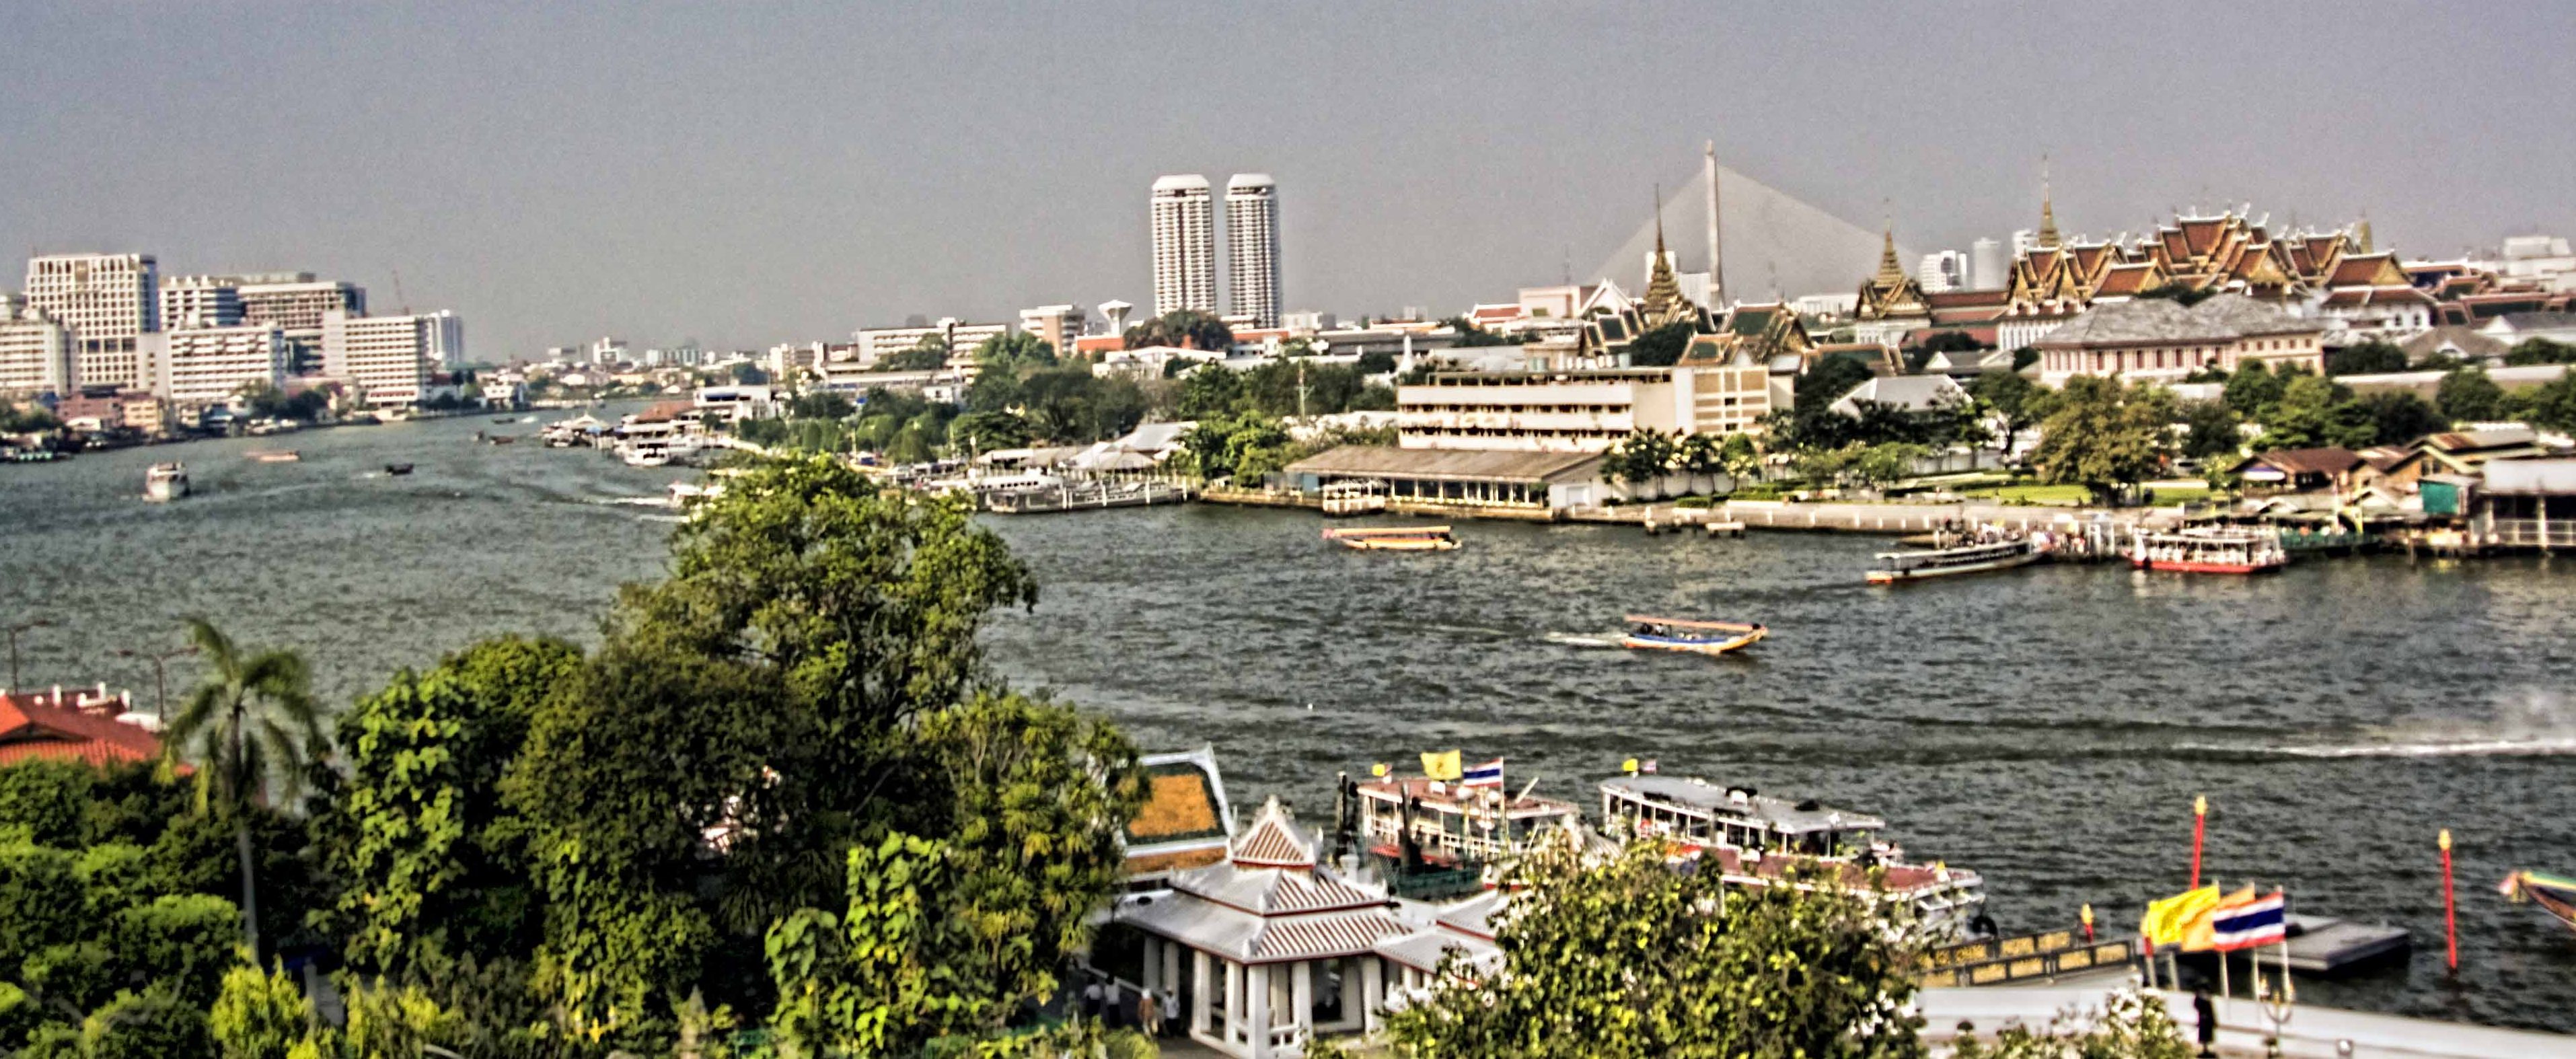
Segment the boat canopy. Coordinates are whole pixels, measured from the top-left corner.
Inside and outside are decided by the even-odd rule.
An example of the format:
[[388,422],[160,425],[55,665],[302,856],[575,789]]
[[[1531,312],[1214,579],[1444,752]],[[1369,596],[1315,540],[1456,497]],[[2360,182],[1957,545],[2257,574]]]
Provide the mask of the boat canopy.
[[1689,620],[1631,614],[1623,617],[1624,622],[1634,625],[1654,625],[1677,629],[1700,629],[1741,633],[1754,631],[1764,627],[1758,624],[1749,623]]
[[1885,829],[1886,821],[1870,815],[1831,807],[1812,801],[1791,802],[1758,794],[1748,788],[1734,787],[1720,788],[1695,778],[1638,775],[1604,781],[1600,786],[1605,795],[1641,804],[1653,804],[1716,820],[1758,823],[1771,832],[1792,836]]

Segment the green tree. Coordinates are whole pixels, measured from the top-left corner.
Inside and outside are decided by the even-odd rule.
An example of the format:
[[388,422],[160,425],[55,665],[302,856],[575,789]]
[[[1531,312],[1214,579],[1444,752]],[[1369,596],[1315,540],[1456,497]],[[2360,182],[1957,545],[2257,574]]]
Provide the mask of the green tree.
[[1398,366],[1395,354],[1384,350],[1370,350],[1359,355],[1354,364],[1355,369],[1362,374],[1368,376],[1386,375],[1394,372]]
[[1515,867],[1515,908],[1496,927],[1503,963],[1491,972],[1444,974],[1425,998],[1390,1016],[1387,1032],[1400,1053],[1422,1059],[1592,1059],[1682,1055],[1899,1059],[1924,1055],[1917,1018],[1909,1014],[1914,954],[1864,900],[1826,884],[1810,891],[1791,886],[1729,890],[1714,870],[1675,870],[1660,843],[1637,843],[1610,862],[1589,866],[1572,850],[1552,844]]
[[2531,425],[2544,429],[2562,432],[2576,432],[2576,370],[2529,392],[2524,401],[2525,416]]
[[2008,451],[2019,434],[2038,421],[2033,398],[2039,387],[2017,372],[1989,372],[1982,374],[1968,385],[1968,393],[1983,409],[2002,419],[1999,441]]
[[2549,339],[2536,337],[2525,340],[2511,348],[2507,353],[2505,363],[2510,366],[2559,364],[2576,364],[2576,346],[2557,342]]
[[1679,448],[1673,436],[1659,431],[1640,428],[1613,445],[1603,463],[1604,472],[1614,480],[1632,485],[1641,485],[1655,480],[1673,471],[1679,455]]
[[2290,377],[2281,398],[2264,422],[2265,432],[2259,443],[2263,449],[2292,449],[2337,446],[2357,448],[2373,444],[2379,430],[2370,409],[2351,399],[2349,391],[2325,378],[2303,374]]
[[2038,1030],[2018,1021],[2005,1024],[1989,1043],[1963,1023],[1954,1047],[1954,1059],[2186,1059],[2195,1054],[2158,998],[2124,990],[2107,994],[2099,1014],[2063,1014]]
[[837,420],[848,418],[856,412],[856,406],[848,397],[840,393],[826,390],[799,394],[789,404],[789,417],[801,419]]
[[2436,409],[2415,393],[2404,391],[2380,391],[2360,398],[2360,403],[2369,413],[2374,425],[2373,444],[2396,445],[2409,443],[2425,435],[2447,429],[2448,424]]
[[1025,369],[1055,367],[1059,362],[1058,351],[1050,344],[1032,334],[1022,331],[1009,331],[986,339],[974,349],[974,359],[980,371],[1016,371]]
[[2136,296],[2143,299],[2168,299],[2186,307],[2198,304],[2217,294],[2218,290],[2195,288],[2178,282],[2170,282],[2140,293]]
[[2186,432],[2182,445],[2182,455],[2202,463],[2220,462],[2231,463],[2242,454],[2244,445],[2237,414],[2223,401],[2188,401],[2181,407]]
[[1205,480],[1229,478],[1249,482],[1286,465],[1293,450],[1292,440],[1277,421],[1256,412],[1246,411],[1237,414],[1205,416],[1177,439],[1192,468]]
[[246,651],[203,618],[188,620],[189,637],[207,666],[207,674],[168,727],[166,753],[191,756],[196,767],[198,813],[232,820],[240,862],[244,942],[256,960],[260,951],[256,874],[250,828],[251,807],[273,783],[290,796],[299,791],[304,763],[327,756],[327,743],[320,729],[316,704],[308,690],[308,669],[299,655],[283,650]]
[[961,415],[949,424],[949,434],[963,450],[976,453],[1028,445],[1032,438],[1032,430],[1026,418],[1008,411],[977,411]]
[[847,853],[845,911],[837,915],[808,908],[788,915],[767,931],[764,948],[780,1002],[773,1023],[785,1039],[821,1055],[875,1056],[908,1054],[929,1040],[986,1021],[977,984],[946,972],[938,956],[961,925],[941,912],[936,896],[947,888],[949,873],[945,848],[936,841],[890,832],[877,841],[852,846]]
[[88,1015],[81,1029],[81,1052],[83,1059],[168,1059],[175,1056],[204,1056],[214,1051],[204,1009],[161,990],[150,990],[140,994],[126,993]]
[[1241,373],[1220,366],[1205,365],[1183,375],[1175,411],[1182,419],[1203,420],[1231,414],[1244,406],[1245,396]]
[[2504,393],[2482,368],[2469,366],[2452,370],[2443,377],[2436,391],[2436,407],[2443,418],[2455,422],[2492,421],[2500,416],[2504,402]]
[[1689,474],[1699,475],[1716,473],[1722,469],[1722,444],[1718,436],[1704,433],[1691,433],[1681,438],[1675,457],[1678,468]]
[[2266,422],[2286,389],[2286,378],[2273,373],[2263,361],[2251,360],[2241,364],[2235,374],[2229,377],[2223,388],[2222,397],[2225,404],[2242,418],[2257,423]]
[[1661,367],[1675,365],[1686,351],[1696,331],[1695,324],[1689,321],[1678,321],[1646,332],[1631,341],[1627,348],[1628,364],[1637,367]]
[[130,907],[117,914],[111,926],[118,963],[128,970],[128,976],[152,981],[191,1006],[201,1008],[215,998],[224,968],[234,959],[237,941],[232,935],[239,922],[238,908],[222,898],[199,894],[162,896],[145,905]]
[[225,1059],[287,1059],[296,1045],[305,1042],[316,1027],[315,1015],[296,982],[279,968],[266,972],[238,962],[224,975],[207,1023],[215,1054]]
[[0,767],[0,842],[12,837],[56,848],[70,848],[85,844],[87,807],[97,771],[82,762],[35,758]]
[[1874,376],[1867,365],[1853,357],[1828,357],[1818,362],[1795,381],[1793,410],[1801,418],[1826,413],[1827,409],[1857,386]]
[[2325,373],[2330,376],[2377,373],[2404,372],[2408,367],[2408,359],[2404,351],[2395,345],[2382,340],[2371,340],[2330,352],[2325,359]]
[[2080,484],[2099,496],[2139,482],[2161,469],[2167,456],[2169,430],[2174,418],[2170,393],[2159,388],[2143,387],[2129,388],[2112,379],[2081,375],[2069,379],[2055,401],[2056,407],[2041,424],[2042,438],[2030,457],[2044,483]]
[[1213,314],[1182,308],[1130,326],[1124,335],[1124,347],[1131,350],[1157,346],[1183,346],[1203,351],[1222,353],[1230,350],[1233,344],[1232,330]]
[[934,371],[945,367],[952,353],[946,337],[938,334],[925,334],[911,349],[903,350],[881,357],[870,370],[886,372],[907,371]]
[[1719,451],[1719,468],[1730,477],[1738,488],[1758,480],[1761,468],[1761,455],[1748,434],[1734,433],[1727,436]]
[[47,947],[74,942],[90,928],[81,901],[73,899],[82,891],[75,874],[75,856],[64,850],[38,846],[23,840],[0,840],[0,926],[0,972],[14,975],[24,961]]

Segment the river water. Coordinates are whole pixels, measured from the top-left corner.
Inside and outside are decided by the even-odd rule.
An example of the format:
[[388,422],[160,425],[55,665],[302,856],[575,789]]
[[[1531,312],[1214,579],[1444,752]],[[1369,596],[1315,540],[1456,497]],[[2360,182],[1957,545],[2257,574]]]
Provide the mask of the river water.
[[[998,620],[991,653],[1015,681],[1112,714],[1150,749],[1215,745],[1239,812],[1274,793],[1324,812],[1333,775],[1440,749],[1507,758],[1507,782],[1596,806],[1589,786],[1631,755],[1658,759],[1664,771],[1839,803],[1886,817],[1912,854],[1979,869],[2007,931],[2069,925],[2086,901],[2113,932],[2188,879],[2192,795],[2212,800],[2206,870],[2223,881],[2287,885],[2297,910],[2405,925],[2420,946],[2411,963],[2344,983],[2301,982],[2303,1000],[2576,1032],[2576,935],[2492,889],[2509,869],[2576,870],[2576,568],[2542,561],[2318,560],[2260,580],[2136,574],[2122,567],[2049,567],[1889,590],[1859,584],[1876,538],[1771,533],[1740,541],[1644,536],[1634,529],[1468,523],[1453,554],[1364,554],[1326,546],[1310,513],[1196,506],[991,520],[1041,577],[1040,605]],[[27,684],[108,682],[150,697],[151,669],[114,651],[175,645],[178,616],[207,613],[246,642],[299,647],[335,702],[487,634],[542,631],[588,641],[616,583],[658,575],[671,513],[644,503],[688,472],[630,469],[599,453],[471,444],[474,431],[532,433],[474,418],[133,450],[0,470],[0,616],[58,621],[21,637]],[[1628,610],[1763,621],[1773,638],[1721,660],[1633,653],[1607,646]],[[2462,971],[2444,975],[2437,828],[2456,834]],[[163,506],[138,499],[145,464],[184,458],[205,495]],[[300,464],[251,463],[247,450],[299,448]],[[386,461],[416,463],[412,476],[385,476]]]

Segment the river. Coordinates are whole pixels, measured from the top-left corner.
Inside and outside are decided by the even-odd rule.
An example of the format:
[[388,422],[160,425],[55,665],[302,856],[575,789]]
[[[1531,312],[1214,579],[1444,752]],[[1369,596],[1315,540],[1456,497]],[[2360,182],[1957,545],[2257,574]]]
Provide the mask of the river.
[[[2193,795],[2212,800],[2206,870],[2222,881],[2286,885],[2297,910],[2405,925],[2420,950],[2408,964],[2347,982],[2301,982],[2302,1000],[2576,1032],[2576,936],[2493,890],[2508,869],[2576,870],[2575,570],[2542,560],[2314,560],[2259,580],[2146,575],[2115,567],[2048,567],[1890,590],[1858,582],[1878,538],[1779,533],[1723,542],[1608,527],[1466,523],[1457,553],[1354,553],[1322,544],[1310,513],[1196,506],[990,520],[1041,577],[1039,606],[997,620],[990,653],[1014,681],[1109,713],[1151,749],[1215,745],[1240,813],[1274,793],[1325,812],[1333,775],[1440,749],[1507,758],[1507,781],[1597,807],[1589,786],[1630,756],[1658,759],[1663,771],[1824,800],[1883,815],[1912,854],[1979,869],[2006,930],[2068,926],[2088,900],[2109,932],[2128,928],[2144,901],[2187,882]],[[487,634],[540,631],[590,641],[616,583],[658,575],[671,513],[646,504],[687,472],[627,468],[599,453],[471,444],[475,430],[529,434],[479,417],[138,449],[0,471],[0,616],[56,620],[21,637],[26,681],[153,687],[150,666],[114,652],[175,645],[179,616],[206,613],[246,642],[297,646],[335,703]],[[1745,654],[1718,659],[1629,653],[1607,645],[1627,610],[1763,621],[1774,635]],[[2456,834],[2462,970],[2445,976],[2436,829]],[[144,466],[185,459],[204,495],[162,506],[138,498]],[[251,463],[247,450],[299,448],[301,463]]]

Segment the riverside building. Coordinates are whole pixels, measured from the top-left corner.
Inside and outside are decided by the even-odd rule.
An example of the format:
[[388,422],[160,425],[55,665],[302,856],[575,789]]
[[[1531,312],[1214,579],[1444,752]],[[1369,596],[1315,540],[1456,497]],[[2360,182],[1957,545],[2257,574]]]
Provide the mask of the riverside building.
[[0,394],[71,394],[77,389],[78,381],[73,343],[68,329],[28,305],[17,304],[0,311]]
[[25,293],[29,306],[71,331],[77,375],[82,385],[139,386],[145,384],[147,373],[140,354],[140,336],[160,331],[157,261],[152,254],[40,255],[29,260]]
[[424,317],[411,315],[371,317],[354,315],[344,310],[325,311],[321,319],[321,345],[324,373],[347,381],[361,391],[366,404],[381,407],[418,404],[430,379],[429,326]]
[[1598,453],[1638,430],[1721,435],[1758,432],[1760,419],[1775,407],[1786,407],[1787,394],[1775,394],[1772,372],[1759,360],[1658,368],[1604,367],[1583,369],[1435,374],[1425,383],[1397,387],[1396,420],[1400,448]]
[[367,314],[366,292],[362,287],[342,281],[320,281],[310,272],[247,274],[230,278],[237,282],[243,323],[275,325],[281,329],[300,367],[321,358],[325,315],[334,311],[361,318]]
[[1267,174],[1237,174],[1230,178],[1226,195],[1226,235],[1229,251],[1230,315],[1247,319],[1256,328],[1278,327],[1281,304],[1276,182]]
[[171,402],[203,404],[221,403],[251,387],[280,387],[290,370],[289,347],[278,327],[255,324],[226,327],[193,327],[173,329],[153,338],[155,378],[154,389]]
[[238,281],[232,277],[208,275],[186,275],[166,278],[160,286],[160,316],[164,326],[173,329],[185,327],[234,327],[243,321]]
[[1181,310],[1212,312],[1216,309],[1216,249],[1210,182],[1202,174],[1167,175],[1154,181],[1151,193],[1155,316]]

